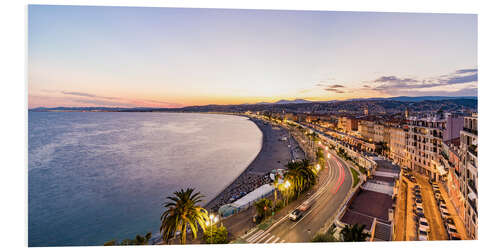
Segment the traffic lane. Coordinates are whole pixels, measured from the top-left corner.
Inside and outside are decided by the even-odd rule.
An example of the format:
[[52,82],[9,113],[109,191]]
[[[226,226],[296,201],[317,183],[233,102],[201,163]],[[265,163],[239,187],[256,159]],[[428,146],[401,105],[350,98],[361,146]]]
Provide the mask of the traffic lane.
[[[298,235],[289,234],[288,237],[284,237],[287,241],[294,242],[309,242],[314,234],[321,229],[322,226],[333,216],[337,210],[341,205],[341,204],[344,199],[340,192],[339,195],[337,195],[326,197],[324,202],[321,202],[320,206],[307,217],[303,220],[301,224],[296,226],[298,230],[294,231]],[[347,191],[345,192],[347,193],[349,189],[344,186]]]
[[[347,167],[339,161],[341,168],[335,167],[335,177],[328,186],[327,190],[316,199],[316,201],[301,219],[297,222],[287,221],[272,230],[272,233],[278,236],[288,242],[309,242],[313,236],[338,209],[351,187],[352,181],[348,167]],[[335,164],[334,160],[330,165]],[[343,179],[343,183],[339,182]]]
[[[280,223],[280,224],[275,226],[270,232],[275,235],[280,236],[284,236],[288,233],[290,232],[290,228],[295,224],[300,223],[303,221],[299,221],[293,222],[287,218]],[[329,166],[329,171],[332,171],[332,178],[329,183],[325,184],[327,189],[331,189],[333,184],[337,181],[339,174],[339,169],[329,162],[330,168]],[[313,204],[312,204],[310,209],[306,212],[306,214],[312,210],[316,210],[317,204],[319,200],[315,199]],[[293,211],[294,207],[287,212],[286,218],[289,213]],[[302,219],[307,218],[307,214],[300,219]],[[321,195],[317,197],[322,197]]]
[[295,236],[293,233],[288,235],[289,239],[285,236],[285,240],[290,241],[309,242],[317,231],[319,231],[323,226],[335,213],[350,190],[352,183],[352,179],[347,174],[348,169],[344,166],[342,166],[345,175],[341,176],[344,181],[338,186],[332,186],[328,191],[321,195],[317,201],[319,203],[315,210],[314,210],[298,224],[295,226],[297,234]]

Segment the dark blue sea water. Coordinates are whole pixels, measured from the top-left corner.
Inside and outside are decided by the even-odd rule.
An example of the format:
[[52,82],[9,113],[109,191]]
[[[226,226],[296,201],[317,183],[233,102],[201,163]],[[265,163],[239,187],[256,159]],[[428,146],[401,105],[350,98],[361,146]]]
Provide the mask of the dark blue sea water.
[[130,238],[137,234],[156,233],[159,229],[163,202],[172,192],[181,188],[193,187],[202,192],[207,202],[216,195],[248,166],[258,153],[261,146],[262,134],[256,125],[244,117],[206,114],[148,113],[29,112],[28,123],[28,246],[101,245],[108,240]]

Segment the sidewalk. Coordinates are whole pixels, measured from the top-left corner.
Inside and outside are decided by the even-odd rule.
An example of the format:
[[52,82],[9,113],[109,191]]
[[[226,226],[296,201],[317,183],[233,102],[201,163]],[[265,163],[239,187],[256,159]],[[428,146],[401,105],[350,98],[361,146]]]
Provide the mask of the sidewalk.
[[466,229],[464,223],[458,214],[455,208],[455,207],[450,200],[450,199],[446,190],[441,182],[438,183],[438,184],[442,197],[445,201],[448,211],[449,212],[451,216],[450,216],[453,220],[457,229],[459,235],[462,240],[466,240],[470,238],[467,237]]
[[408,200],[408,183],[403,176],[399,185],[399,191],[397,197],[394,226],[395,228],[394,241],[406,241],[407,227],[406,229],[408,212],[407,208]]

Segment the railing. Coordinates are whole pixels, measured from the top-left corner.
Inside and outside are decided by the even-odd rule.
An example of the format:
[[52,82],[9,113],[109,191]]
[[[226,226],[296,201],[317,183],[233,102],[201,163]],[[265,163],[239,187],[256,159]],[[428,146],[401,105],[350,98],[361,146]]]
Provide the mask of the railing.
[[473,181],[471,180],[469,180],[468,183],[469,187],[476,193],[474,194],[477,194],[477,190],[475,185]]
[[464,127],[463,130],[470,133],[477,135],[478,134],[477,130],[472,129]]
[[476,203],[470,199],[468,197],[467,199],[468,201],[470,206],[472,207],[476,214],[477,214],[477,210]]

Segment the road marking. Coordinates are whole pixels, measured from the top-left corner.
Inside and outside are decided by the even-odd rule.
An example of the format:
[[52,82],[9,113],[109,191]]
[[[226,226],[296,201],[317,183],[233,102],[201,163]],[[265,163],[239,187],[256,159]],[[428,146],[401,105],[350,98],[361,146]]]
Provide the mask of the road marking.
[[269,232],[266,232],[259,237],[256,237],[258,238],[254,240],[253,243],[258,243],[268,237],[270,234]]
[[246,240],[249,242],[251,242],[265,232],[262,230],[260,230],[258,231],[253,235],[249,238]]
[[240,238],[244,239],[249,236],[253,233],[259,228],[257,227],[256,227],[252,229],[243,236]]
[[275,237],[277,238],[272,242],[270,243],[275,243],[281,239],[279,237]]
[[283,240],[278,243],[284,243],[285,242],[284,238]]
[[264,243],[267,243],[277,236],[273,235],[269,238],[268,237],[268,241],[267,239]]

